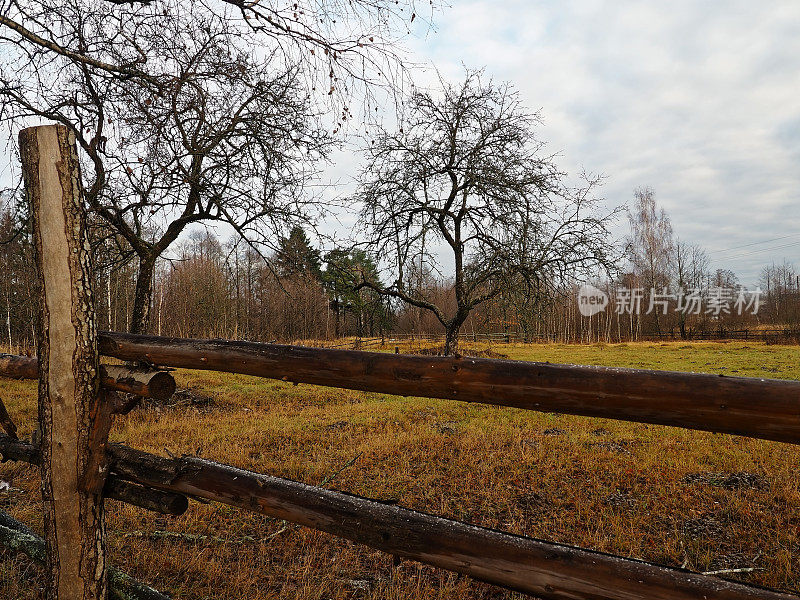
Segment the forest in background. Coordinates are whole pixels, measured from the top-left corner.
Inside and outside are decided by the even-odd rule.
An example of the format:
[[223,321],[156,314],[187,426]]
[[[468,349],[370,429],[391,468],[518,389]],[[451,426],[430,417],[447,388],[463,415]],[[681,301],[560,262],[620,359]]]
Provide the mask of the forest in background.
[[[155,278],[150,333],[166,336],[288,342],[303,340],[327,340],[348,336],[369,337],[406,334],[443,335],[443,328],[430,312],[393,300],[366,288],[355,289],[363,273],[380,278],[376,261],[365,251],[358,249],[323,251],[315,247],[302,227],[294,227],[271,256],[264,257],[234,238],[226,243],[208,231],[197,230],[178,247],[176,258],[159,260]],[[738,315],[731,298],[729,310],[715,314],[704,305],[697,314],[682,314],[671,302],[666,311],[658,303],[650,313],[650,289],[701,289],[707,296],[716,286],[733,291],[741,288],[735,272],[722,269],[711,270],[706,252],[699,246],[685,243],[675,236],[667,214],[658,208],[651,190],[637,190],[628,218],[631,233],[626,240],[622,266],[614,276],[592,282],[611,299],[607,309],[589,318],[580,314],[577,299],[579,281],[563,287],[543,287],[535,294],[511,288],[473,311],[460,333],[511,333],[519,339],[573,342],[613,342],[653,338],[690,339],[706,333],[746,329],[783,328],[796,331],[800,325],[800,275],[792,263],[765,265],[758,284],[761,290],[757,315],[750,310]],[[32,351],[37,310],[33,248],[22,211],[6,205],[0,215],[0,298],[4,327],[2,344],[16,351]],[[100,327],[117,332],[129,329],[137,272],[136,256],[120,250],[125,245],[98,224],[95,231],[97,313]],[[452,282],[437,277],[423,266],[409,274],[409,284],[446,307],[454,304]],[[641,288],[640,313],[615,309],[614,303],[622,291]]]

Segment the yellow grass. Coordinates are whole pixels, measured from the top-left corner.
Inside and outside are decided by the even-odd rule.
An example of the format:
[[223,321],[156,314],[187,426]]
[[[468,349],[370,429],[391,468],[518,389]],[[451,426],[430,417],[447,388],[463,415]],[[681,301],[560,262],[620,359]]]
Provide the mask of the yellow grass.
[[[684,430],[435,400],[355,392],[215,373],[180,371],[178,386],[209,397],[164,408],[141,408],[119,421],[113,438],[148,451],[197,454],[249,469],[318,484],[358,457],[326,486],[490,527],[699,570],[755,568],[732,576],[760,584],[795,589],[800,585],[800,493],[797,476],[799,452],[795,446]],[[321,533],[219,505],[193,504],[183,517],[167,518],[109,501],[108,539],[113,562],[132,574],[181,599],[342,599],[513,598],[517,595],[411,562],[394,563],[391,557]],[[800,347],[737,343],[643,343],[611,345],[480,345],[472,350],[515,359],[652,368],[800,379]],[[0,493],[5,510],[40,529],[36,471],[26,466],[7,463],[0,467],[0,476],[24,492]],[[39,598],[37,570],[22,558],[0,562],[0,597]],[[0,394],[25,435],[31,431],[35,416],[35,383],[1,381]],[[159,535],[165,531],[208,537],[200,540]],[[383,351],[393,351],[395,343],[389,341]]]

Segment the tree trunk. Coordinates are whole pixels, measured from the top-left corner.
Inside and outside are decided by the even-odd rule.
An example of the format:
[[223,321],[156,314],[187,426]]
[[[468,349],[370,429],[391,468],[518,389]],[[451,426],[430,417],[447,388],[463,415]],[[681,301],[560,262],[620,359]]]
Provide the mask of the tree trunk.
[[148,255],[140,258],[134,298],[134,302],[130,327],[130,333],[144,334],[148,332],[152,299],[154,274],[156,261],[154,257]]
[[83,209],[79,167],[74,135],[66,127],[51,125],[24,129],[19,136],[23,175],[32,213],[37,265],[42,283],[41,324],[39,331],[39,415],[44,526],[47,546],[47,597],[51,600],[104,600],[107,595],[107,588],[102,495],[98,492],[87,492],[87,482],[97,480],[97,445],[93,435],[94,416],[99,407],[99,368],[89,245]]
[[444,356],[450,356],[456,353],[458,349],[458,335],[460,324],[459,325],[449,326],[446,331],[444,348],[443,353]]

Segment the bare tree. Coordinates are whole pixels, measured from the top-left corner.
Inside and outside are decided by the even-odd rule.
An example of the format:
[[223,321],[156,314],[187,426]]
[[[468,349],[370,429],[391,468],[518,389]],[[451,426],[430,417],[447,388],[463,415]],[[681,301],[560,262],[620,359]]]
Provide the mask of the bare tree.
[[[362,204],[361,222],[376,255],[392,260],[394,282],[387,286],[366,278],[359,284],[433,313],[446,332],[445,354],[456,351],[459,330],[475,307],[497,296],[505,289],[520,286],[532,289],[562,281],[581,270],[608,264],[607,225],[611,216],[595,216],[594,180],[576,191],[564,185],[564,175],[549,157],[541,155],[542,145],[533,130],[540,117],[525,111],[512,87],[483,82],[480,72],[469,72],[461,85],[444,84],[441,96],[418,90],[410,98],[409,113],[395,134],[383,130],[371,145],[355,199]],[[453,268],[452,285],[456,308],[448,312],[419,289],[409,287],[406,276],[412,265],[422,264],[424,248],[439,243]],[[442,261],[429,252],[427,263],[442,273]]]
[[[633,209],[628,211],[628,217],[632,232],[628,244],[630,259],[634,269],[634,273],[644,284],[649,293],[656,293],[659,289],[666,290],[671,276],[673,252],[673,232],[670,220],[664,209],[657,209],[654,190],[647,188],[640,188],[634,191],[635,200]],[[661,334],[661,324],[658,308],[652,311],[656,333]]]
[[[182,3],[182,11],[190,7],[203,18],[220,17],[242,32],[251,32],[254,43],[268,52],[277,52],[290,64],[301,67],[310,88],[334,98],[346,101],[357,86],[368,92],[375,84],[393,88],[406,74],[398,42],[420,13],[414,0],[301,0],[286,3],[273,0],[187,0]],[[125,48],[125,54],[108,55],[106,45],[64,34],[64,28],[75,15],[90,17],[93,13],[110,23],[120,20],[131,22],[156,22],[169,20],[169,0],[0,0],[0,29],[5,31],[5,39],[29,48],[35,48],[79,65],[125,80],[142,79],[152,83],[164,76],[173,76],[163,65],[141,54],[135,42],[129,37],[115,35],[113,25],[108,40]],[[440,4],[432,1],[425,5],[430,17]],[[342,102],[343,116],[351,114]]]
[[[688,243],[677,238],[672,246],[673,255],[672,260],[674,267],[674,278],[677,285],[677,293],[685,296],[690,293],[702,294],[702,290],[708,267],[708,259],[704,250],[698,245]],[[686,339],[688,335],[687,328],[687,315],[685,310],[678,310],[678,327],[682,339]]]
[[102,50],[105,60],[120,64],[134,59],[165,74],[158,78],[126,77],[62,56],[36,44],[13,55],[0,68],[1,118],[13,124],[40,117],[71,127],[86,158],[86,170],[91,175],[85,198],[94,216],[110,227],[109,233],[138,258],[138,274],[130,327],[134,333],[147,330],[156,261],[191,223],[225,222],[250,241],[269,240],[288,223],[306,216],[310,200],[302,191],[313,171],[315,159],[325,155],[331,139],[317,124],[317,116],[297,68],[283,63],[277,56],[254,52],[251,38],[225,18],[180,2],[159,2],[159,13],[124,12],[107,3],[90,10],[82,2],[69,2],[58,6],[58,14],[67,17],[59,27],[62,44]]

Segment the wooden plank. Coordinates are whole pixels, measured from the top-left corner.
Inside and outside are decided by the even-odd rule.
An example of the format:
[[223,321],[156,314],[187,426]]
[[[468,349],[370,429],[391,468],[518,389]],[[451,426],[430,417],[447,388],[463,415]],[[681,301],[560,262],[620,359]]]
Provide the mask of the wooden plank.
[[33,232],[41,290],[39,340],[39,423],[41,435],[41,464],[45,535],[47,545],[46,592],[49,600],[104,600],[107,596],[107,584],[102,495],[86,490],[85,482],[98,476],[102,463],[98,456],[101,440],[92,439],[92,421],[98,407],[99,369],[89,244],[85,219],[75,135],[60,124],[23,129],[18,136],[25,187],[33,219]]
[[239,373],[289,381],[400,395],[440,398],[483,403],[540,411],[608,418],[733,434],[792,443],[800,443],[800,381],[731,377],[705,374],[471,358],[411,356],[235,341],[181,339],[116,333],[100,333],[100,353],[125,360],[143,361],[158,365]]
[[[100,365],[100,383],[102,388],[108,389],[163,401],[168,399],[175,393],[176,385],[173,376],[168,371],[151,370],[123,365]],[[0,376],[18,379],[38,379],[38,362],[37,358],[11,355],[0,355]]]

